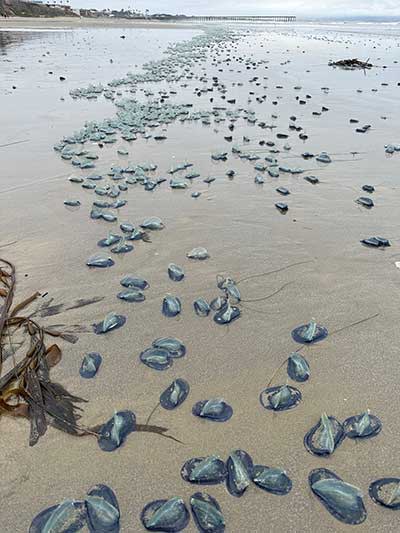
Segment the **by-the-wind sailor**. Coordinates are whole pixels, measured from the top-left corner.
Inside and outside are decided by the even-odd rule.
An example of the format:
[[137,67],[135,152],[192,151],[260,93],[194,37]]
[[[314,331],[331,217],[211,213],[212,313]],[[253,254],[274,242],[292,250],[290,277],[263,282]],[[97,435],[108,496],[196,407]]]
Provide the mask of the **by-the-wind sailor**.
[[312,491],[320,500],[331,515],[340,521],[350,525],[354,525],[362,523],[366,519],[367,513],[363,502],[361,490],[356,487],[345,482],[333,472],[324,468],[320,468],[310,472],[309,477],[309,484]]
[[227,299],[224,297],[219,296],[215,298],[210,302],[210,308],[213,310],[217,311],[222,309],[226,304],[227,303]]
[[145,296],[143,292],[141,290],[134,288],[128,288],[119,292],[117,295],[118,298],[125,301],[130,302],[141,302],[145,300]]
[[127,235],[127,240],[133,241],[138,240],[142,240],[145,242],[151,242],[147,232],[144,231],[139,229],[135,229],[131,234]]
[[228,420],[232,417],[233,412],[232,407],[228,404],[222,399],[211,399],[197,402],[192,409],[192,413],[196,416],[207,419],[213,421],[220,422],[224,422]]
[[182,170],[184,170],[192,166],[193,166],[193,164],[187,163],[179,163],[181,164],[177,164],[176,166],[171,168],[168,172],[171,174],[173,174]]
[[118,187],[114,185],[109,189],[108,194],[108,196],[112,198],[117,198],[120,194],[121,190],[119,186]]
[[253,474],[253,462],[250,456],[244,450],[234,450],[229,456],[227,462],[227,488],[231,495],[238,497],[242,496],[250,484]]
[[106,187],[96,186],[94,192],[99,196],[105,196],[108,194],[109,188],[110,187]]
[[372,415],[368,411],[357,415],[350,417],[343,422],[343,426],[345,433],[346,437],[354,439],[359,439],[368,438],[372,437],[376,435],[381,431],[382,427],[382,423],[376,416]]
[[181,470],[181,475],[184,480],[196,484],[218,484],[225,481],[227,474],[225,462],[216,456],[212,455],[212,456],[193,458],[185,462]]
[[283,195],[285,195],[285,196],[290,194],[290,192],[287,188],[283,187],[279,187],[275,190],[279,193]]
[[373,193],[375,191],[375,187],[371,185],[370,185],[367,184],[362,186],[362,190],[366,191],[364,192]]
[[121,240],[121,236],[116,234],[110,233],[109,233],[108,237],[104,238],[97,242],[98,246],[103,247],[107,247],[117,243]]
[[368,197],[359,197],[355,202],[367,208],[372,208],[374,205],[374,203],[372,199]]
[[282,411],[291,409],[297,406],[301,400],[302,396],[300,391],[293,387],[286,385],[270,387],[261,392],[260,397],[260,404],[266,409],[277,411]]
[[93,202],[93,206],[98,208],[103,209],[113,208],[113,203],[111,203],[105,200],[96,200],[94,201]]
[[225,304],[214,316],[214,320],[216,323],[221,325],[228,324],[240,317],[240,309],[236,306],[232,306],[228,299]]
[[222,153],[217,153],[211,154],[211,159],[215,160],[216,161],[223,160],[221,161],[226,161],[227,159],[228,153],[226,152],[220,152]]
[[318,422],[318,423],[307,432],[304,438],[304,444],[307,450],[312,454],[325,456],[332,454],[337,447],[338,447],[345,437],[345,434],[342,426],[338,420],[331,416],[327,416],[324,412]]
[[[127,200],[125,200],[119,199],[115,201],[109,206],[115,209],[118,209],[126,205],[127,204]],[[119,186],[119,187],[122,191],[123,190],[122,187],[123,187],[121,183]]]
[[122,231],[125,233],[132,233],[135,229],[134,225],[128,222],[124,223],[121,223],[120,226],[121,231]]
[[148,178],[144,183],[144,189],[147,191],[151,191],[155,189],[155,188],[158,184],[158,182],[152,180],[148,180]]
[[171,263],[168,267],[168,272],[169,278],[173,281],[179,282],[180,281],[184,278],[184,273],[183,269],[179,266],[175,264]]
[[90,379],[94,377],[98,371],[102,361],[102,358],[100,354],[96,352],[91,352],[86,354],[82,362],[79,372],[81,376],[86,379]]
[[77,183],[79,184],[84,182],[82,181],[84,181],[82,177],[72,176],[68,178],[69,181],[73,183]]
[[186,528],[190,520],[190,516],[187,508],[183,500],[177,497],[174,497],[168,500],[156,500],[149,503],[145,506],[141,513],[141,520],[143,525],[147,530],[170,533],[176,533]]
[[123,287],[141,289],[139,290],[144,290],[149,287],[149,285],[147,281],[142,278],[138,277],[130,276],[125,276],[120,282],[120,283]]
[[108,222],[115,222],[117,220],[117,216],[111,213],[109,213],[103,212],[102,215],[103,220],[107,221]]
[[190,180],[200,177],[200,174],[196,172],[192,172],[190,173],[186,175],[185,174],[185,179],[189,179]]
[[181,303],[179,298],[171,295],[168,295],[164,297],[162,305],[162,312],[165,316],[170,317],[174,317],[181,313]]
[[124,325],[126,321],[126,317],[122,315],[118,315],[114,312],[109,312],[106,316],[103,321],[93,325],[94,331],[97,334],[103,334],[109,331],[117,329]]
[[129,434],[135,431],[136,427],[136,418],[134,412],[127,410],[115,412],[115,413],[111,419],[104,424],[100,429],[98,435],[98,446],[104,451],[113,451],[122,445]]
[[229,297],[238,303],[241,299],[240,291],[236,283],[233,279],[229,277],[225,278],[222,276],[217,276],[217,286],[226,293],[227,297]]
[[133,250],[134,246],[130,244],[126,243],[125,239],[121,239],[111,250],[112,253],[119,254],[127,253]]
[[288,210],[289,209],[287,204],[282,202],[277,202],[276,204],[275,202],[275,207],[282,213],[286,213]]
[[279,170],[275,167],[272,166],[267,169],[269,175],[274,178],[278,178],[279,176]]
[[236,284],[233,280],[228,281],[223,287],[223,289],[226,293],[228,297],[232,300],[238,303],[241,299],[241,294],[239,289]]
[[310,344],[321,341],[327,337],[328,333],[327,329],[323,326],[319,324],[312,318],[311,321],[307,324],[299,326],[292,331],[292,338],[297,342],[303,344]]
[[82,203],[78,200],[69,199],[64,201],[64,205],[68,207],[79,207],[81,204]]
[[223,533],[225,530],[225,520],[218,502],[211,496],[205,493],[197,492],[191,496],[190,501],[191,508],[194,520],[198,528],[201,533]]
[[304,382],[308,380],[310,376],[310,368],[308,363],[306,359],[302,355],[297,352],[293,352],[288,358],[287,371],[288,374],[291,379],[297,382]]
[[331,157],[325,152],[321,152],[316,158],[317,161],[325,163],[331,163],[332,161]]
[[90,218],[94,220],[102,219],[103,213],[100,209],[94,208],[90,211]]
[[292,488],[292,482],[284,470],[278,468],[274,468],[262,465],[254,465],[253,470],[252,481],[259,487],[268,492],[278,495],[285,495],[289,493]]
[[29,529],[29,533],[60,532],[60,533],[67,532],[75,533],[83,529],[87,520],[87,513],[85,501],[81,500],[67,500],[57,505],[55,505],[40,512],[33,520]]
[[164,337],[156,339],[151,343],[153,347],[162,349],[167,350],[172,358],[178,358],[183,357],[186,353],[186,348],[184,344],[179,339],[172,337]]
[[163,348],[151,347],[141,352],[140,356],[140,360],[147,366],[153,369],[161,371],[165,370],[171,366],[173,362],[170,352]]
[[202,247],[196,247],[186,254],[188,258],[198,260],[204,260],[210,257],[208,252],[206,248]]
[[393,154],[394,153],[400,151],[400,145],[387,144],[389,145],[385,145],[385,152],[389,154]]
[[99,254],[97,254],[92,256],[86,261],[87,266],[91,267],[104,268],[110,267],[114,265],[114,262],[110,257]]
[[198,316],[205,317],[210,313],[210,306],[206,300],[201,297],[196,299],[193,303],[193,305],[195,312]]
[[389,477],[391,478],[382,478],[375,481],[370,484],[369,489],[369,494],[372,500],[376,503],[393,510],[400,510],[400,478]]
[[154,230],[160,230],[164,228],[165,227],[163,222],[162,221],[159,217],[151,217],[146,219],[140,225],[140,226],[145,229]]
[[188,185],[184,180],[180,178],[175,177],[170,180],[170,187],[173,189],[185,189],[189,186]]
[[172,410],[180,406],[186,399],[189,393],[190,388],[188,382],[185,380],[179,378],[174,380],[170,386],[161,394],[160,399],[160,405],[164,408],[168,410]]
[[361,240],[360,242],[365,245],[368,246],[372,247],[381,248],[390,247],[391,245],[389,240],[385,238],[377,236],[371,236],[373,237],[366,238]]
[[315,176],[311,175],[307,176],[305,176],[304,179],[305,180],[314,185],[319,183],[319,179]]
[[97,200],[93,201],[93,206],[101,209],[108,208],[112,207],[111,206],[111,204],[109,202],[105,201],[104,201]]
[[120,511],[118,501],[114,492],[110,487],[102,484],[98,484],[93,487],[87,492],[86,501],[88,526],[91,533],[98,533],[102,532],[106,533],[119,533],[120,529],[119,523],[120,519]]

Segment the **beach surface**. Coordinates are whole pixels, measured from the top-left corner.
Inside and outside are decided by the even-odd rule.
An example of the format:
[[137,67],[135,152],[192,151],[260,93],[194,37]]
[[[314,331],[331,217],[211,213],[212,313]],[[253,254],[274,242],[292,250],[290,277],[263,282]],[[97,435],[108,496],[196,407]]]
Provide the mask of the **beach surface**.
[[[26,532],[36,513],[67,498],[82,498],[92,485],[104,482],[115,490],[121,509],[121,532],[143,532],[139,517],[143,506],[151,500],[179,496],[187,500],[199,488],[182,481],[180,467],[190,458],[216,454],[225,460],[233,449],[247,450],[255,463],[283,468],[292,480],[294,489],[282,498],[250,486],[242,498],[233,498],[222,485],[200,487],[217,499],[225,516],[227,532],[343,532],[351,528],[333,518],[310,491],[307,479],[311,469],[326,467],[363,491],[368,518],[356,531],[389,533],[399,529],[399,514],[374,504],[368,496],[368,485],[377,478],[399,476],[398,327],[399,253],[399,152],[389,156],[383,146],[400,142],[397,105],[399,96],[398,35],[378,25],[360,33],[359,28],[293,25],[252,29],[233,43],[211,49],[192,67],[193,79],[140,86],[132,97],[144,102],[158,97],[161,89],[169,93],[168,103],[191,103],[196,111],[219,106],[254,110],[256,118],[274,127],[263,129],[239,117],[231,133],[228,120],[206,126],[195,121],[152,128],[151,135],[166,134],[162,143],[139,135],[136,141],[89,147],[100,155],[94,170],[81,171],[62,159],[51,147],[89,121],[115,117],[115,104],[101,96],[94,100],[70,99],[69,90],[123,77],[129,71],[139,73],[144,62],[161,60],[168,45],[200,35],[200,28],[156,24],[96,27],[97,21],[84,22],[53,19],[46,30],[42,21],[0,20],[0,106],[1,112],[0,255],[17,265],[17,302],[37,291],[68,308],[80,298],[103,297],[98,303],[41,319],[44,324],[82,325],[86,328],[75,345],[63,343],[63,359],[51,374],[70,391],[87,399],[82,422],[92,428],[123,408],[132,410],[143,425],[169,383],[180,376],[191,384],[189,399],[175,411],[156,410],[151,420],[184,444],[142,431],[130,435],[124,445],[113,453],[102,452],[93,437],[74,438],[51,428],[35,447],[28,447],[29,423],[22,419],[0,417],[2,532]],[[129,202],[118,214],[118,225],[88,218],[95,195],[68,181],[71,175],[106,174],[111,167],[146,162],[159,166],[151,175],[169,179],[150,193],[137,184],[120,196]],[[274,375],[274,386],[287,383],[285,366],[273,373],[299,345],[291,339],[291,330],[313,318],[328,328],[328,338],[301,351],[311,366],[311,379],[303,384],[289,382],[302,391],[302,402],[293,410],[276,414],[261,407],[258,397]],[[346,439],[330,458],[317,458],[306,451],[302,439],[324,411],[341,421],[368,409],[382,420],[383,430],[377,437],[358,442]],[[88,269],[86,259],[101,250],[95,244],[123,221],[137,224],[150,215],[162,218],[166,229],[151,234],[151,243],[139,242],[110,269]],[[216,277],[219,273],[241,281],[241,318],[226,327],[194,314],[192,304],[200,295],[209,301],[217,295]],[[163,373],[141,364],[139,354],[156,338],[171,335],[184,341],[188,354]],[[254,163],[231,154],[232,144],[262,157],[271,155],[263,141],[274,141],[279,164],[306,170],[299,175],[281,172],[278,179],[265,175],[265,184],[256,185]],[[195,401],[222,397],[234,408],[231,420],[220,424],[198,419],[190,413]],[[150,284],[144,303],[127,303],[116,299],[122,277],[129,274],[143,276]],[[184,190],[171,190],[168,169],[187,160],[200,175]],[[128,317],[124,328],[99,336],[90,327],[113,310]],[[83,380],[78,373],[85,352],[100,351],[104,363],[94,380]],[[376,67],[368,71],[346,71],[328,66],[328,61],[351,57],[368,58]],[[168,319],[160,311],[166,293],[181,297],[182,314]],[[368,210],[355,203],[366,183],[375,186],[374,207]],[[362,247],[359,240],[375,235],[389,238],[392,247],[384,249]],[[172,262],[185,268],[185,280],[176,284],[167,277],[167,266]],[[197,245],[207,247],[211,259],[191,262],[185,254]],[[333,163],[325,164],[301,156],[305,152],[329,152]],[[199,90],[212,86],[213,75],[226,85],[226,93]],[[292,115],[308,138],[303,141],[288,125]],[[80,209],[65,208],[63,201],[78,197]],[[210,160],[211,153],[228,152],[227,162]],[[283,200],[290,210],[283,216],[274,205]],[[291,194],[283,199],[274,189],[287,186]],[[304,180],[305,175],[316,175],[320,181],[316,186]],[[355,133],[356,126],[371,124],[368,133]],[[217,178],[210,186],[201,181],[209,175]],[[120,86],[121,97],[129,95],[129,87]],[[237,172],[231,181],[225,174],[231,168]],[[197,200],[190,196],[194,190],[203,193]],[[185,531],[195,533],[193,520]],[[116,152],[122,147],[130,153],[124,156]],[[276,133],[288,134],[288,139],[278,139]]]
[[177,28],[199,25],[196,23],[178,21],[172,21],[136,20],[132,20],[108,18],[63,17],[45,18],[8,17],[0,19],[0,28],[32,29],[67,28],[99,28],[103,27],[114,28],[145,28],[160,29]]

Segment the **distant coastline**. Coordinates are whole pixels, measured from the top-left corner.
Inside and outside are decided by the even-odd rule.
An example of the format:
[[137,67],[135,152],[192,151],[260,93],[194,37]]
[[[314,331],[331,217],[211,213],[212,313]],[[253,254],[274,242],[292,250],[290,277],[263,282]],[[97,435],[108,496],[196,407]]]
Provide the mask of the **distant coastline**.
[[230,21],[243,22],[249,21],[258,22],[285,22],[338,23],[400,23],[400,14],[396,16],[373,16],[367,15],[349,16],[299,17],[286,15],[269,16],[260,14],[254,15],[225,16],[221,15],[217,16],[198,16],[179,14],[144,12],[132,9],[125,10],[105,9],[101,10],[91,9],[74,9],[68,5],[60,3],[49,4],[44,0],[0,0],[0,27],[4,27],[4,20],[10,27],[19,27],[22,19],[25,24],[36,27],[40,25],[48,26],[48,20],[55,26],[64,26],[68,24],[74,26],[89,25],[93,26],[110,25],[125,25],[152,26],[161,27],[180,24],[186,27],[191,24],[197,26],[201,23]]
[[0,17],[0,30],[9,29],[63,29],[85,27],[112,27],[116,28],[131,27],[155,29],[168,28],[174,29],[179,28],[200,28],[202,24],[196,24],[188,22],[178,22],[172,21],[166,22],[162,22],[150,20],[136,20],[97,18],[97,19],[81,17],[53,17],[49,18],[43,17]]

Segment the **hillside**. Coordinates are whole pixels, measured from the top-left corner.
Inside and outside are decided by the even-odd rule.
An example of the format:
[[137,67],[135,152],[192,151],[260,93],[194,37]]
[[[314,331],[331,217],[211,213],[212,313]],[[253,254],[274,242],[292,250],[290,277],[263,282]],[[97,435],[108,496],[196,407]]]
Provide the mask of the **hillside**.
[[69,6],[62,7],[58,6],[57,7],[44,4],[38,4],[29,2],[25,2],[21,0],[0,0],[0,16],[13,17],[11,16],[26,17],[48,17],[71,16],[76,16]]

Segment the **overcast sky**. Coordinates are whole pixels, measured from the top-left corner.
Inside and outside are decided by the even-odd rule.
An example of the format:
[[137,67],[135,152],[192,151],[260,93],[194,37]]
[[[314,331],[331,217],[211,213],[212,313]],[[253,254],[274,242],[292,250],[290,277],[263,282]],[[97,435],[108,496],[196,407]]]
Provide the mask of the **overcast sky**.
[[204,15],[208,14],[221,15],[229,14],[246,15],[291,14],[309,16],[339,16],[343,17],[359,15],[380,16],[395,16],[400,15],[400,0],[246,0],[133,0],[70,0],[71,6],[76,7],[95,8],[100,9],[107,8],[118,9],[131,7],[143,11],[147,9],[152,13],[178,13],[190,15]]

